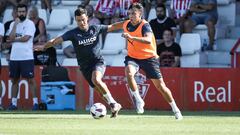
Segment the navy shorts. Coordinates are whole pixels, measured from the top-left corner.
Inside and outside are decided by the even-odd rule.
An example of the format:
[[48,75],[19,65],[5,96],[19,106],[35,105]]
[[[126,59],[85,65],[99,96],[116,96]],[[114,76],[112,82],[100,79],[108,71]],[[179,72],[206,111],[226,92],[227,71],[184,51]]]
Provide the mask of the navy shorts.
[[15,61],[11,61],[10,59],[9,68],[10,74],[10,78],[20,78],[20,76],[23,78],[33,78],[34,76],[34,60],[29,60]]
[[128,56],[126,56],[125,59],[124,64],[125,62],[125,66],[129,65],[133,65],[136,68],[137,72],[140,68],[141,69],[146,73],[146,77],[150,79],[158,79],[162,78],[162,74],[161,74],[159,66],[160,66],[159,61],[157,58],[140,59],[138,59],[132,58]]
[[92,73],[95,71],[99,71],[103,74],[101,75],[104,75],[106,68],[104,60],[100,59],[97,60],[86,66],[83,66],[86,68],[81,68],[81,67],[80,65],[80,69],[84,77],[92,88],[96,87],[95,86],[92,81]]

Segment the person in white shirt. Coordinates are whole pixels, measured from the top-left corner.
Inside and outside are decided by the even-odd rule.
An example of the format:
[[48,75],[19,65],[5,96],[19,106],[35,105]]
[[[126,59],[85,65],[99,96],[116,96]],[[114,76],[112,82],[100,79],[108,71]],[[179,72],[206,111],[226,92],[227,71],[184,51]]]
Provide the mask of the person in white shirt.
[[[0,25],[0,49],[2,52],[2,45],[4,34],[5,33],[4,30],[4,26],[1,22]],[[0,82],[0,110],[3,110],[2,103],[2,89],[1,80]],[[1,58],[0,60],[0,79],[1,77]],[[0,59],[1,57],[1,51],[0,53]]]
[[8,109],[9,110],[17,110],[17,106],[18,84],[20,80],[20,77],[27,80],[29,85],[29,88],[32,93],[33,99],[33,110],[38,110],[38,99],[36,96],[36,83],[34,77],[34,67],[33,46],[33,40],[35,31],[35,27],[33,22],[25,17],[27,17],[27,6],[20,3],[17,7],[17,17],[14,22],[11,23],[9,31],[10,32],[8,41],[12,43],[12,50],[11,50],[9,67],[10,75],[9,73],[12,83],[12,100],[11,104]]

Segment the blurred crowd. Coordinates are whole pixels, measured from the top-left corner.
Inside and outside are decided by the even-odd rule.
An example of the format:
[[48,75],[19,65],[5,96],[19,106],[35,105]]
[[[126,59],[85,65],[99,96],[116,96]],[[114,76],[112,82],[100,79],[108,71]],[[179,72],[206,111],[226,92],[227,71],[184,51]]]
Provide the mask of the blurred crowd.
[[[143,4],[145,11],[144,19],[148,20],[150,24],[156,39],[157,45],[157,52],[161,59],[160,60],[162,66],[175,67],[179,67],[180,65],[181,49],[179,45],[176,41],[176,34],[179,30],[180,35],[184,33],[191,33],[195,26],[199,24],[203,24],[207,26],[208,36],[208,45],[203,49],[211,51],[215,49],[215,32],[216,34],[215,26],[217,22],[218,18],[217,5],[217,0],[97,0],[96,5],[91,5],[89,0],[82,0],[80,5],[76,5],[76,7],[84,7],[87,9],[89,18],[89,24],[103,24],[107,25],[110,24],[127,19],[128,15],[127,10],[130,5],[135,2],[139,2]],[[36,29],[34,36],[34,45],[41,44],[47,41],[47,34],[46,25],[42,18],[39,17],[38,12],[38,8],[31,4],[38,1],[36,0],[0,0],[0,15],[3,16],[5,9],[9,7],[13,7],[12,15],[15,20],[16,16],[16,11],[14,7],[19,4],[24,4],[28,5],[30,9],[29,11],[28,18],[34,22]],[[35,64],[51,64],[55,63],[56,59],[56,50],[53,48],[51,48],[45,52],[34,52]],[[7,41],[8,36],[7,32],[10,24],[13,20],[4,23],[5,33],[3,37],[3,49],[6,49],[9,54],[11,50],[11,45]],[[46,10],[50,15],[52,11],[54,6],[52,6],[53,2],[57,2],[61,3],[61,0],[41,0],[41,8]],[[75,57],[75,53],[72,46],[69,46],[64,49],[64,54],[69,58]],[[149,14],[151,9],[154,9],[156,14],[156,18],[149,20]],[[166,6],[167,1],[169,5],[171,6]]]

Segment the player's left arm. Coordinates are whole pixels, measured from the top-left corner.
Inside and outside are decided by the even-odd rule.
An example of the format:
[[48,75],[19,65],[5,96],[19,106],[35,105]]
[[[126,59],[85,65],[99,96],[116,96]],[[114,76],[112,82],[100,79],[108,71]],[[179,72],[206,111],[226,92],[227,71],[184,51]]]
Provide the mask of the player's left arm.
[[119,21],[121,22],[117,22],[113,24],[108,25],[108,29],[107,32],[109,32],[122,29],[123,27],[123,25],[124,21]]

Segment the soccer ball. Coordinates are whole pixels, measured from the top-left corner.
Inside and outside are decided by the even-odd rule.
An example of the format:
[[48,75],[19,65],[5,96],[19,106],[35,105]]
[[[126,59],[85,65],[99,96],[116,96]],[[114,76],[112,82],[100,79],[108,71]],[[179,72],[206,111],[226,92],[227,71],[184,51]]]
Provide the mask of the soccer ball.
[[106,116],[107,112],[105,105],[104,105],[101,103],[96,103],[92,105],[90,109],[90,113],[94,119],[98,119],[102,118]]

